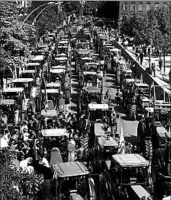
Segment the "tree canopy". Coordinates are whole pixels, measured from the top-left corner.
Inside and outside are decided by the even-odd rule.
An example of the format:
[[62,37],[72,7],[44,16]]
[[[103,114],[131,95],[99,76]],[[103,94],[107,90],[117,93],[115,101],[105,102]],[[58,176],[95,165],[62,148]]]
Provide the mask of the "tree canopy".
[[169,11],[169,7],[160,7],[162,8],[155,9],[153,8],[148,11],[146,15],[142,16],[135,16],[137,15],[129,16],[124,16],[121,21],[121,32],[126,35],[136,38],[137,43],[148,43],[162,48],[168,43],[169,37],[169,28],[170,24],[168,15],[169,16],[170,15]]
[[0,59],[1,69],[5,68],[11,64],[14,65],[16,62],[16,58],[13,56],[16,56],[16,51],[24,51],[29,54],[29,47],[35,44],[36,38],[36,31],[34,27],[34,26],[25,23],[24,25],[22,22],[19,18],[19,10],[17,6],[16,2],[7,2],[3,1],[5,2],[0,2],[1,10],[2,11],[0,15],[1,21],[1,30],[0,34],[1,40],[0,42],[1,46],[1,55]]

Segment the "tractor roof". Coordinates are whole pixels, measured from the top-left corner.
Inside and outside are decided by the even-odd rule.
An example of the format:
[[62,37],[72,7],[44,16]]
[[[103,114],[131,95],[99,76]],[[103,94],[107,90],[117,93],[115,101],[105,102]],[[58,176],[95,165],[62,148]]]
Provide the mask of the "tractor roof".
[[142,88],[146,87],[149,88],[149,85],[145,83],[136,83],[134,84],[138,87],[144,87]]
[[6,88],[2,91],[5,93],[9,93],[7,92],[11,93],[10,92],[12,93],[17,92],[23,92],[24,90],[24,88],[20,87],[16,88]]
[[36,73],[36,70],[25,70],[21,72],[21,74],[28,73]]
[[62,61],[68,60],[67,59],[67,57],[56,57],[55,60]]
[[16,78],[18,79],[13,79],[12,82],[15,83],[26,83],[33,82],[35,80],[32,78]]
[[98,139],[98,143],[100,146],[107,147],[116,147],[114,148],[118,147],[118,145],[117,141],[112,138],[113,137],[109,137],[105,136],[107,137],[99,137]]
[[114,161],[118,163],[118,165],[120,165],[122,167],[145,167],[149,166],[149,162],[143,157],[139,154],[115,154],[117,155],[113,155],[112,157]]
[[144,197],[146,198],[144,199],[148,199],[150,196],[150,194],[140,185],[132,185],[131,187],[134,192],[136,193],[140,200],[141,199]]
[[40,66],[40,63],[35,63],[37,62],[33,63],[29,63],[25,65],[27,66]]
[[54,173],[54,178],[64,178],[80,176],[88,175],[89,173],[88,169],[86,167],[83,163],[79,162],[64,162],[66,163],[61,163],[52,165],[52,166]]
[[87,87],[83,87],[83,91],[85,91],[89,93],[99,93],[97,94],[101,93],[101,89],[94,86],[91,86]]
[[30,59],[33,61],[38,61],[42,60],[43,61],[45,57],[44,55],[38,55],[33,58]]
[[163,200],[170,200],[171,199],[171,195],[169,196],[162,199]]
[[154,107],[148,107],[144,108],[147,112],[153,113],[154,111]]
[[46,83],[46,87],[50,88],[54,88],[62,86],[61,85],[59,82],[55,83],[53,82],[49,82],[51,83]]
[[42,135],[46,137],[60,137],[65,136],[69,137],[69,134],[68,134],[66,129],[43,129],[42,131]]
[[108,104],[90,104],[92,103],[88,104],[88,108],[91,110],[98,110],[96,109],[104,110],[108,110],[109,108]]
[[11,99],[1,99],[0,101],[0,105],[14,105],[15,104],[15,100]]
[[58,65],[56,66],[52,66],[52,69],[66,69],[66,66],[64,65],[60,66],[62,65]]
[[[112,52],[121,52],[121,50],[116,48],[113,48],[109,50]],[[113,47],[113,46],[112,45],[112,47]]]
[[92,71],[85,71],[84,70],[83,75],[97,75],[97,73]]
[[42,93],[46,93],[44,92],[51,94],[55,94],[59,92],[59,89],[53,89],[55,88],[49,89],[50,88],[46,89],[46,92],[43,88],[42,91]]
[[80,59],[85,60],[89,60],[89,61],[93,59],[90,57],[84,57]]
[[66,72],[65,71],[65,69],[50,69],[50,72],[55,74],[56,73],[57,74]]
[[96,67],[100,64],[99,63],[93,62],[86,62],[85,65],[92,65]]
[[53,109],[54,110],[43,110],[41,111],[41,115],[47,117],[57,117],[57,110]]

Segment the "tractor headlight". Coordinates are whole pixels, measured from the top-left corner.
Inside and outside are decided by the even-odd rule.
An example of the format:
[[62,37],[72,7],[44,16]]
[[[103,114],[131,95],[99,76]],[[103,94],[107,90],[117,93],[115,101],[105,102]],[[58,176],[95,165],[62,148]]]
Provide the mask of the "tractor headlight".
[[146,200],[146,197],[144,196],[140,199],[142,200]]

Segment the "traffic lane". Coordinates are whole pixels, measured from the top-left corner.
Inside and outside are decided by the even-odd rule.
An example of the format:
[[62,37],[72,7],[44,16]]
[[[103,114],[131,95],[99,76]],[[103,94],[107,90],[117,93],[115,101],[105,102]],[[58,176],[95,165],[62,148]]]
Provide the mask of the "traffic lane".
[[118,128],[118,134],[121,130],[121,126],[123,127],[123,131],[124,137],[126,141],[132,143],[130,144],[136,145],[136,142],[138,121],[136,121],[130,120],[128,116],[126,116],[125,111],[125,110],[122,105],[118,106],[116,106],[115,98],[117,90],[117,87],[115,83],[115,75],[109,73],[108,72],[104,78],[104,82],[103,87],[104,85],[103,91],[104,95],[108,89],[112,92],[112,102],[113,102],[115,106],[114,107],[115,111],[120,115],[121,119],[117,120]]
[[71,97],[70,104],[66,107],[68,107],[68,111],[73,113],[77,113],[77,106],[78,90],[78,75],[75,74],[75,69],[73,64],[71,67],[72,74],[71,77]]

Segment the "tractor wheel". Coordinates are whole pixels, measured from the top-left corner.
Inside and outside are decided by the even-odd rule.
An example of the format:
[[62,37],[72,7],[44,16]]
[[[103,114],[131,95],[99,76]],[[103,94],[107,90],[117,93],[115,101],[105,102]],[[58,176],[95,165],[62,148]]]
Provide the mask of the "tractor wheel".
[[144,143],[144,157],[149,161],[153,160],[152,159],[153,153],[152,141],[150,140],[145,140]]
[[135,120],[136,120],[136,105],[131,105],[130,107],[130,111],[129,114],[130,112],[130,117]]
[[65,90],[65,103],[68,104],[70,103],[70,91],[69,90]]
[[88,199],[93,200],[97,200],[96,190],[95,183],[93,178],[89,178],[88,181],[89,186],[89,190],[90,194],[89,193],[90,198]]

